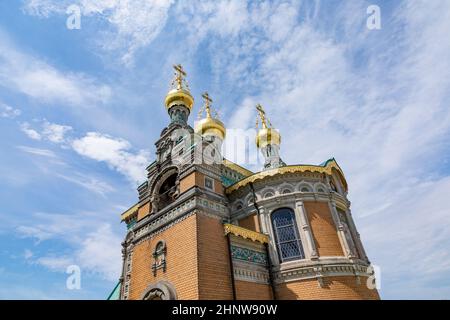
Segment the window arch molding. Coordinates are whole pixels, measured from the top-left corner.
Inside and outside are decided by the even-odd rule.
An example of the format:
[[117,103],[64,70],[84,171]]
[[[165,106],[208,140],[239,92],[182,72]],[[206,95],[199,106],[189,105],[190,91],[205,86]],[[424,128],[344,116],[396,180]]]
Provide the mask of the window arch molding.
[[314,189],[316,193],[325,193],[327,192],[327,188],[324,184],[319,182],[320,183],[316,183],[314,187],[315,187]]
[[177,294],[174,285],[167,281],[162,280],[154,284],[149,285],[144,292],[141,297],[141,300],[177,300]]
[[257,195],[257,198],[261,200],[268,198],[273,197],[277,195],[277,192],[275,188],[271,187],[266,187],[260,191]]
[[314,188],[313,187],[310,183],[305,182],[301,182],[298,186],[297,190],[300,192],[304,193],[305,192],[313,192]]
[[275,246],[280,263],[305,259],[305,254],[294,209],[289,207],[282,207],[273,210],[270,214],[270,222],[274,237]]

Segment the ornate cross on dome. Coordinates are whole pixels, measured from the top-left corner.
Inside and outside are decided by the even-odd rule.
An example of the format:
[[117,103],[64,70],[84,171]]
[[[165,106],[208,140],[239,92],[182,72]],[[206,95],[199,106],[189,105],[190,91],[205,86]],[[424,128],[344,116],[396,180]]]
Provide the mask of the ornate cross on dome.
[[[261,120],[263,129],[269,128],[268,127],[268,123],[271,127],[271,124],[269,120],[267,119],[266,114],[263,108],[259,103],[258,105],[257,103],[256,108],[259,114],[259,116]],[[258,118],[257,120],[257,128],[258,126]]]
[[206,112],[207,117],[210,118],[211,116],[211,104],[213,101],[210,97],[208,93],[206,91],[202,96],[204,100],[204,109]]
[[182,89],[183,83],[187,86],[186,82],[185,81],[186,73],[183,68],[181,64],[177,64],[179,65],[174,65],[173,67],[175,70],[175,78],[172,83],[172,85],[177,84],[177,88],[178,90]]

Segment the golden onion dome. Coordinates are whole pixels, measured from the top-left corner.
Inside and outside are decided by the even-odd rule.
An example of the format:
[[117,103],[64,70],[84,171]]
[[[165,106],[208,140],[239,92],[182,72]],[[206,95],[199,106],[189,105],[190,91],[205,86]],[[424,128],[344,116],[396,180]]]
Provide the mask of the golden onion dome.
[[172,82],[172,88],[166,96],[165,101],[165,105],[167,109],[170,109],[173,105],[180,104],[184,105],[191,111],[194,103],[194,99],[189,90],[187,83],[185,79],[186,73],[183,68],[179,63],[178,65],[174,65],[175,72],[175,76]]
[[218,119],[211,116],[211,104],[212,100],[206,92],[201,96],[204,98],[204,106],[200,113],[204,110],[206,113],[206,117],[198,121],[195,126],[195,132],[203,136],[214,136],[218,137],[224,141],[226,134],[226,129],[224,124]]
[[263,148],[270,144],[273,145],[280,145],[281,143],[281,137],[279,133],[276,129],[270,128],[263,128],[258,131],[256,138],[256,144],[258,148]]
[[[281,145],[281,137],[279,133],[275,128],[271,128],[271,124],[262,106],[259,103],[256,107],[262,126],[262,128],[258,130],[256,137],[256,144],[258,148],[263,148],[270,144],[273,145]],[[257,121],[257,130],[258,128],[258,119]]]
[[195,126],[195,132],[203,136],[216,136],[223,140],[225,139],[226,133],[226,129],[224,125],[220,120],[211,117],[207,117],[197,122]]
[[191,111],[194,103],[194,99],[188,90],[181,88],[180,89],[176,88],[171,90],[170,90],[166,96],[165,101],[165,105],[167,109],[170,109],[173,105],[180,104],[184,105]]

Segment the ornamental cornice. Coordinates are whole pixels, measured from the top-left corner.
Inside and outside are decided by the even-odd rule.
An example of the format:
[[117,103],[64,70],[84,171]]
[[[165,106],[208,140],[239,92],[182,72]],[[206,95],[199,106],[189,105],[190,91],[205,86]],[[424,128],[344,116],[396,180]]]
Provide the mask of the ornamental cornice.
[[333,169],[337,170],[342,176],[344,182],[345,184],[345,177],[342,171],[334,159],[327,162],[324,166],[316,165],[296,165],[286,166],[274,169],[262,171],[247,177],[232,185],[226,189],[226,193],[228,194],[245,186],[256,181],[277,175],[283,174],[300,173],[308,172],[317,173],[323,173],[331,176]]
[[230,233],[236,235],[234,236],[239,236],[245,239],[249,239],[253,241],[258,241],[262,243],[268,243],[269,239],[267,235],[244,228],[231,224],[224,224],[224,227],[225,235],[227,235]]
[[348,264],[337,264],[320,264],[300,266],[284,270],[274,271],[274,282],[279,283],[288,282],[306,279],[319,278],[339,276],[353,276],[357,277],[362,276],[369,276],[371,275],[367,272],[368,266],[363,264],[357,264],[352,263]]

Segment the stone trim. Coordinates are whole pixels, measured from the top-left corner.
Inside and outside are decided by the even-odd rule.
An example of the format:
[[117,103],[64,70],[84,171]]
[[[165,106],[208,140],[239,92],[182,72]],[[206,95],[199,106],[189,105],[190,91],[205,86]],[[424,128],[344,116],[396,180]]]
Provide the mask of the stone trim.
[[317,264],[306,266],[301,266],[285,270],[274,272],[274,282],[278,284],[282,283],[315,278],[319,280],[320,285],[320,279],[322,279],[325,277],[346,276],[353,276],[357,277],[366,276],[371,276],[367,271],[368,266],[360,264],[346,263],[338,263],[336,264]]
[[242,261],[233,260],[233,271],[235,280],[251,282],[265,284],[269,284],[269,274],[267,269],[263,266],[253,264]]

